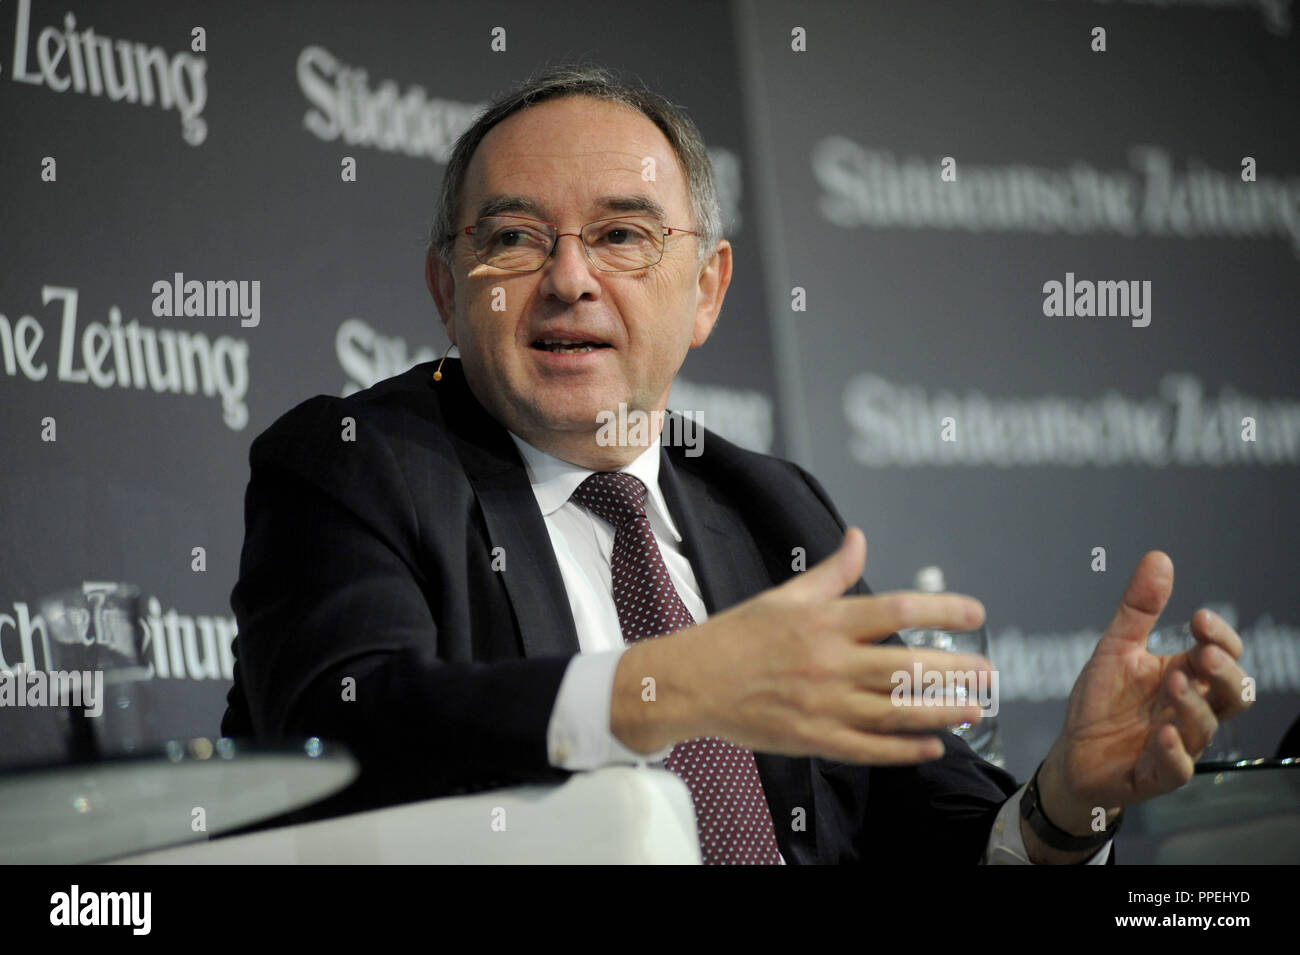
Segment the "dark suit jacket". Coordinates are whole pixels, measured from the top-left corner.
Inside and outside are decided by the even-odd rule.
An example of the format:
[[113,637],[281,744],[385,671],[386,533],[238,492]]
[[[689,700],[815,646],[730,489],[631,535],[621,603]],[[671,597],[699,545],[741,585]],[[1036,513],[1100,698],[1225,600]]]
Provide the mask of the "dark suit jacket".
[[[238,624],[235,677],[221,729],[225,736],[265,739],[316,736],[344,741],[362,762],[362,778],[341,795],[283,821],[298,821],[399,802],[527,782],[557,782],[570,775],[547,762],[546,730],[560,681],[579,643],[550,539],[515,445],[469,390],[457,359],[448,359],[436,384],[427,363],[345,399],[319,395],[285,414],[253,443],[240,576],[231,597]],[[945,757],[916,767],[872,767],[760,753],[755,758],[787,863],[890,862],[914,857],[978,862],[999,808],[1018,786],[1011,775],[976,756],[962,740],[944,732]],[[793,463],[744,450],[707,431],[700,455],[688,458],[681,447],[663,447],[659,480],[711,615],[790,578],[793,547],[803,547],[810,567],[838,548],[845,525],[817,480]],[[355,678],[355,701],[343,701],[344,678]],[[506,568],[493,571],[493,549],[504,548]],[[861,579],[851,592],[871,593]],[[343,440],[351,420],[356,440]]]

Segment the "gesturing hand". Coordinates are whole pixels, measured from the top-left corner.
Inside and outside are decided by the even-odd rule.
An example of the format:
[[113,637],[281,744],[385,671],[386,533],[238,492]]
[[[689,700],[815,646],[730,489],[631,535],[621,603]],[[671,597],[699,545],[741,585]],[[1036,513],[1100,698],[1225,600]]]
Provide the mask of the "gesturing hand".
[[[616,675],[610,727],[625,744],[645,753],[693,736],[716,735],[760,751],[796,756],[809,755],[865,764],[918,763],[941,756],[945,749],[933,733],[979,717],[979,707],[956,705],[900,706],[891,697],[897,672],[911,673],[914,663],[938,672],[990,670],[984,657],[907,647],[879,646],[875,642],[904,627],[930,627],[968,631],[984,621],[984,607],[973,598],[951,594],[899,592],[868,596],[842,596],[861,577],[866,557],[866,540],[858,528],[849,528],[838,550],[820,564],[694,627],[634,645],[624,653]],[[643,677],[654,676],[657,686],[654,704],[642,703],[638,695]]]
[[[1246,676],[1237,662],[1244,648],[1240,637],[1225,621],[1205,608],[1192,617],[1192,631],[1198,646],[1173,656],[1156,656],[1146,650],[1147,637],[1172,593],[1173,565],[1167,554],[1153,550],[1139,562],[1114,617],[1073,687],[1064,727],[1042,770],[1061,791],[1051,797],[1064,804],[1058,810],[1064,820],[1089,807],[1119,808],[1174,790],[1191,780],[1194,764],[1223,720],[1239,714],[1250,704],[1242,698]],[[1045,809],[1052,813],[1044,790]]]

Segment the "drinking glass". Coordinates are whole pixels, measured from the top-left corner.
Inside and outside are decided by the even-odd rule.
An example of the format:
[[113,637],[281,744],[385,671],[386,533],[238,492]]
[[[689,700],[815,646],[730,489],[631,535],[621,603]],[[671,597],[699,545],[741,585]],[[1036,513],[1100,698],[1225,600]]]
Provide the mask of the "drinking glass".
[[[139,753],[156,737],[157,717],[153,691],[150,636],[140,611],[140,588],[124,583],[86,583],[79,587],[62,590],[39,600],[50,639],[48,669],[51,705],[58,705],[64,715],[69,757],[75,760]],[[81,699],[77,701],[75,689],[79,682]]]
[[[952,631],[929,628],[911,628],[898,631],[900,637],[911,647],[939,649],[956,653],[978,655],[990,660],[988,631],[982,624],[978,629],[967,631]],[[965,722],[951,729],[954,734],[964,739],[979,756],[1005,769],[1005,757],[996,715],[985,715],[975,724]],[[958,704],[965,703],[968,694],[964,687],[957,687]]]

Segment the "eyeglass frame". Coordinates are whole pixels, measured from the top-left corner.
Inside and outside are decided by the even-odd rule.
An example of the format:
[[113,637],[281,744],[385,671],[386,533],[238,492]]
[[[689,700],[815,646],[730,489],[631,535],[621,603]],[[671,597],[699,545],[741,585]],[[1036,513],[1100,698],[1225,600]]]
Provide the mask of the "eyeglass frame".
[[[660,249],[660,259],[651,264],[632,269],[603,269],[592,256],[591,250],[581,233],[589,226],[605,222],[638,217],[634,214],[607,217],[584,224],[579,233],[561,233],[555,224],[535,218],[510,214],[482,216],[473,224],[444,237],[452,241],[462,235],[473,237],[480,222],[487,218],[502,218],[519,219],[546,225],[556,233],[546,254],[536,268],[527,270],[511,269],[483,262],[475,251],[475,259],[481,264],[504,271],[511,271],[521,274],[528,274],[541,270],[554,253],[558,245],[558,238],[565,236],[574,236],[578,238],[586,256],[599,271],[614,273],[634,272],[642,268],[653,268],[662,262],[667,246],[666,242],[662,243]],[[673,234],[686,234],[700,236],[699,232],[671,227],[659,220],[664,239]],[[656,215],[646,216],[657,220]]]

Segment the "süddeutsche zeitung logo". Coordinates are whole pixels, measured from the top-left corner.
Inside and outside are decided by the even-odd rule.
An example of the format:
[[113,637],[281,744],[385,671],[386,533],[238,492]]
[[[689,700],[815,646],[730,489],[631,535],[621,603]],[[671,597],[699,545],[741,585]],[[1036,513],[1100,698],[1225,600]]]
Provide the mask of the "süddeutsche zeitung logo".
[[97,97],[106,96],[108,100],[176,110],[180,114],[183,139],[192,146],[200,146],[207,138],[207,126],[202,114],[207,98],[205,57],[196,54],[206,49],[206,35],[200,26],[190,33],[191,49],[169,54],[161,47],[103,35],[92,25],[79,25],[77,17],[71,10],[65,14],[62,29],[49,24],[40,28],[32,41],[31,0],[17,0],[11,75],[13,81],[47,88],[56,93],[73,92]]
[[[233,431],[243,430],[249,417],[245,399],[249,385],[249,342],[226,334],[210,335],[194,328],[153,328],[133,319],[125,321],[119,306],[109,306],[106,322],[90,321],[80,325],[78,288],[44,284],[41,289],[41,304],[58,310],[44,320],[25,313],[12,322],[0,312],[0,374],[41,383],[53,374],[53,380],[68,383],[92,384],[101,389],[116,388],[219,398],[223,423]],[[244,297],[238,295],[232,318],[253,310],[240,307]],[[154,307],[172,302],[172,293],[161,294]],[[57,338],[57,347],[43,347],[45,340]],[[207,318],[206,305],[199,316]],[[182,307],[187,317],[194,313]]]

